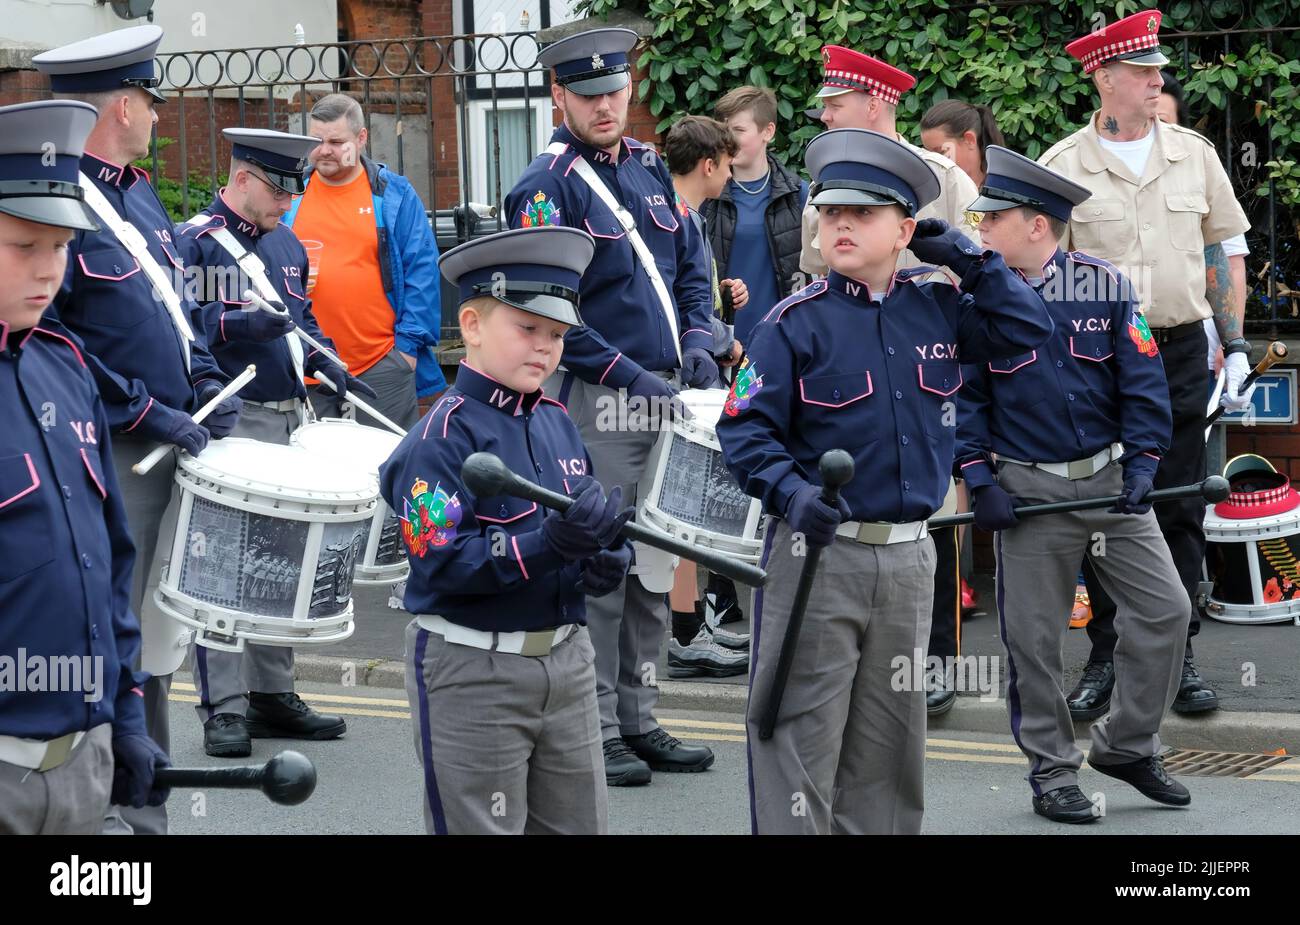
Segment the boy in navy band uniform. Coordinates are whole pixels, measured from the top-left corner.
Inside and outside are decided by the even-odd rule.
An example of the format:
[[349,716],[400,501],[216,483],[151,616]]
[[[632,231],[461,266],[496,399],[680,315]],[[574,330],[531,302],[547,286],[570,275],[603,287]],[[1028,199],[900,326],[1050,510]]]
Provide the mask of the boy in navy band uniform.
[[[926,707],[924,686],[894,686],[898,659],[923,661],[929,634],[935,553],[924,523],[941,505],[949,484],[955,434],[955,401],[962,360],[988,360],[1032,350],[1050,334],[1051,322],[1035,296],[996,254],[986,253],[940,220],[916,222],[913,215],[939,194],[939,183],[925,161],[895,139],[867,130],[843,129],[823,133],[810,143],[806,159],[815,184],[811,202],[819,211],[821,247],[832,273],[775,306],[756,328],[718,431],[727,464],[745,491],[762,500],[770,517],[763,560],[770,580],[756,597],[748,725],[752,829],[757,833],[918,833],[921,826]],[[758,739],[759,705],[766,703],[807,546],[824,546],[773,737]],[[838,510],[822,503],[818,461],[834,447],[853,455],[856,475],[843,489]],[[898,256],[906,247],[924,261],[945,264],[962,283],[928,281],[933,265],[897,271]]]
[[[42,316],[63,278],[74,228],[91,232],[99,228],[77,183],[79,158],[96,116],[93,106],[58,100],[0,108],[0,271],[6,283],[0,298],[0,528],[0,657],[26,673],[34,663],[49,665],[41,685],[6,685],[0,696],[0,834],[99,834],[111,799],[123,806],[162,805],[168,791],[154,786],[154,769],[168,765],[167,756],[146,732],[142,686],[147,676],[136,671],[141,629],[129,601],[134,553],[113,465],[108,418],[82,353],[70,338],[43,325]],[[82,668],[55,684],[55,663]]]
[[[957,467],[971,488],[977,525],[996,532],[998,610],[1008,658],[1008,704],[1013,735],[1028,759],[1034,812],[1058,822],[1089,823],[1100,814],[1077,785],[1081,758],[1063,688],[1062,649],[1070,603],[1080,558],[1086,552],[1100,580],[1117,603],[1116,685],[1108,717],[1094,725],[1088,761],[1093,768],[1131,784],[1149,798],[1168,805],[1187,805],[1191,794],[1163,770],[1158,728],[1178,689],[1190,605],[1146,494],[1171,438],[1171,413],[1164,366],[1131,284],[1109,262],[1080,253],[1063,253],[1057,245],[1075,207],[1091,197],[1089,190],[1003,147],[987,148],[988,174],[971,211],[984,213],[979,228],[985,245],[997,250],[1034,287],[1055,322],[1055,334],[1035,351],[969,368],[960,399]],[[1123,496],[1117,508],[1016,520],[1012,505],[1106,496]]]
[[[508,231],[459,246],[440,257],[440,268],[461,294],[460,324],[468,352],[453,385],[380,469],[381,493],[401,519],[411,567],[404,608],[416,616],[407,629],[407,690],[412,706],[416,746],[424,771],[426,829],[432,834],[604,833],[607,828],[607,797],[596,696],[594,652],[586,626],[585,595],[600,596],[620,586],[631,560],[631,549],[618,534],[632,509],[623,509],[618,487],[606,499],[576,427],[561,404],[543,394],[541,385],[560,363],[565,331],[583,322],[577,312],[579,280],[594,251],[593,239],[582,231],[561,226]],[[520,476],[576,499],[563,515],[510,495],[478,497],[461,482],[461,466],[470,453],[493,452]]]

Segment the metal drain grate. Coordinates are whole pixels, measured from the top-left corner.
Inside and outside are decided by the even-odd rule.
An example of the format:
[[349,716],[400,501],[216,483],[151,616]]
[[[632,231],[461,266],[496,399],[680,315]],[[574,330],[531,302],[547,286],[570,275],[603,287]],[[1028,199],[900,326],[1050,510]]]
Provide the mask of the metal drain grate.
[[1289,761],[1289,756],[1283,755],[1221,752],[1173,748],[1165,751],[1162,756],[1165,769],[1172,774],[1181,774],[1189,776],[1204,776],[1244,778]]

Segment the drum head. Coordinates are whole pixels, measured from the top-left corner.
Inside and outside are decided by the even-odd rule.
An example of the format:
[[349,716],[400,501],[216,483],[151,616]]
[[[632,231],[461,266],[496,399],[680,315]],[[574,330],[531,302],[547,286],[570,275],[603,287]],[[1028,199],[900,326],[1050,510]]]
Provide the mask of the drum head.
[[391,455],[403,439],[395,433],[340,419],[323,419],[300,427],[291,437],[291,443],[317,455],[377,474],[380,467]]
[[311,502],[363,502],[377,497],[377,484],[373,473],[312,453],[299,446],[272,444],[240,437],[230,437],[211,441],[199,457],[182,455],[178,468],[195,477],[260,495]]

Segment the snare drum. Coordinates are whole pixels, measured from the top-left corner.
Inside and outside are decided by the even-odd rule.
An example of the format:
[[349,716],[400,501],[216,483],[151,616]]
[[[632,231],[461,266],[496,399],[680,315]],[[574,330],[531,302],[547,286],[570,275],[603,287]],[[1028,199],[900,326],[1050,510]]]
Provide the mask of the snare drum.
[[[394,433],[347,420],[323,419],[296,429],[289,441],[316,455],[367,473],[377,480],[379,469],[403,439]],[[362,556],[357,565],[355,579],[356,584],[389,584],[405,580],[410,572],[401,535],[400,522],[381,497],[377,503],[375,514],[369,526]]]
[[[650,529],[685,541],[695,547],[717,551],[741,561],[757,563],[762,555],[758,532],[761,519],[761,502],[746,495],[726,468],[715,432],[728,396],[727,389],[683,390],[678,397],[695,416],[687,421],[676,416],[661,435],[651,455],[646,475],[639,487],[637,521]],[[643,562],[638,548],[638,566]]]
[[1204,521],[1209,569],[1213,587],[1206,605],[1206,614],[1220,621],[1232,623],[1267,623],[1290,622],[1300,626],[1300,501],[1285,475],[1274,472],[1270,463],[1256,457],[1237,457],[1225,471],[1233,488],[1227,500],[1208,507]]
[[291,646],[331,644],[348,638],[353,632],[352,581],[376,508],[377,484],[373,475],[298,448],[233,437],[212,442],[199,457],[181,456],[175,477],[179,490],[177,529],[168,561],[154,599],[163,612],[197,631],[195,642],[216,649],[240,652],[246,642]]

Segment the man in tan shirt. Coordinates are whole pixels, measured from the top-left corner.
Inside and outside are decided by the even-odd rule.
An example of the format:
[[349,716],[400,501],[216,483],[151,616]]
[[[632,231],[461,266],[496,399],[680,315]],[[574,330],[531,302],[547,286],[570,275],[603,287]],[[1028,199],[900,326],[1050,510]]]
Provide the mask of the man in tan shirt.
[[[879,132],[906,144],[928,164],[940,183],[940,196],[917,213],[916,219],[937,218],[960,230],[978,245],[979,239],[967,216],[967,208],[979,195],[974,182],[948,158],[908,143],[896,130],[896,108],[902,94],[916,85],[914,77],[877,59],[841,46],[829,45],[822,49],[824,68],[823,86],[818,95],[826,104],[819,117],[828,129],[857,128]],[[816,209],[809,204],[803,212],[802,245],[800,268],[805,273],[824,276],[828,272],[817,242],[818,217]],[[908,249],[901,256],[897,267],[901,270],[921,263]]]
[[[1166,369],[1173,417],[1172,441],[1153,482],[1157,488],[1192,483],[1206,476],[1204,425],[1209,388],[1203,320],[1213,317],[1225,348],[1227,380],[1223,402],[1231,411],[1248,406],[1251,390],[1242,390],[1250,346],[1242,337],[1243,302],[1234,297],[1221,242],[1250,228],[1212,144],[1196,132],[1155,118],[1162,82],[1158,68],[1169,60],[1159,51],[1159,11],[1146,10],[1072,42],[1066,50],[1080,60],[1096,86],[1101,105],[1085,126],[1048,150],[1039,163],[1092,190],[1092,197],[1074,209],[1062,247],[1110,260],[1134,284]],[[1075,719],[1094,719],[1108,710],[1114,679],[1114,606],[1087,569],[1094,616],[1087,628],[1094,647],[1083,678],[1067,699]],[[1155,508],[1178,572],[1194,601],[1205,551],[1203,501],[1163,503]],[[1190,638],[1199,631],[1198,611],[1193,607],[1182,681],[1175,707],[1185,712],[1215,709],[1216,695],[1200,679],[1193,664]]]

